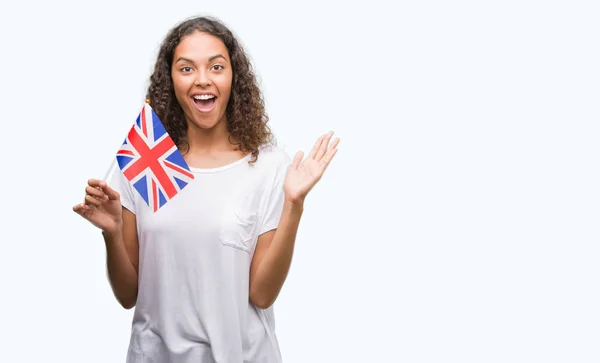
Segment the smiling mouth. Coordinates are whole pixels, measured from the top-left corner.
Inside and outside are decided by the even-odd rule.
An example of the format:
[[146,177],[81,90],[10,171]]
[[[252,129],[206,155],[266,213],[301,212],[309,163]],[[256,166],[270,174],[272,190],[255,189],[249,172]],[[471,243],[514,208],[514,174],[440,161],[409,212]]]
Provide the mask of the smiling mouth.
[[196,95],[192,97],[192,98],[197,110],[201,112],[211,112],[214,107],[216,103],[216,98],[218,98],[214,95]]

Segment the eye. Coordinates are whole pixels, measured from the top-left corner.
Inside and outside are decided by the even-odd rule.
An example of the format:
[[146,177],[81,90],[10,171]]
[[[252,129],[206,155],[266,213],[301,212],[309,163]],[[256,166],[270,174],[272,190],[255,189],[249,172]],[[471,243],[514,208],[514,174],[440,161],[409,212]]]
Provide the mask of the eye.
[[215,65],[212,68],[218,71],[222,70],[225,68],[221,65],[217,65],[219,64]]
[[182,67],[180,70],[185,73],[193,71],[192,70],[192,68],[188,66],[184,66],[186,67]]

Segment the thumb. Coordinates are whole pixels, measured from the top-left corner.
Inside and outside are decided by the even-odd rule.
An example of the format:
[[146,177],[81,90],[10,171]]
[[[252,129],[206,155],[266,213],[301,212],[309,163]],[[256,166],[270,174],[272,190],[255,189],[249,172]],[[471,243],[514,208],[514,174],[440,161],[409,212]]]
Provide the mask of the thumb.
[[81,216],[85,218],[87,213],[90,209],[88,206],[83,203],[81,203],[76,205],[72,208],[74,212]]
[[304,153],[302,151],[298,151],[300,152],[297,152],[293,160],[292,167],[294,170],[298,168],[303,158]]

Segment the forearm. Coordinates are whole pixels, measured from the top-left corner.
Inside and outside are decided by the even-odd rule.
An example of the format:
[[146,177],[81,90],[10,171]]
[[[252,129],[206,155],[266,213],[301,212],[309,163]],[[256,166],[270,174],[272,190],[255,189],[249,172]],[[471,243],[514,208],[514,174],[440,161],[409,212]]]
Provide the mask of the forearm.
[[132,308],[135,304],[137,298],[138,282],[137,272],[128,256],[123,239],[122,233],[120,230],[113,233],[103,233],[104,238],[107,251],[107,268],[108,276],[114,295],[122,306],[127,309]]
[[265,308],[271,305],[277,297],[286,279],[291,264],[298,227],[303,211],[303,207],[302,203],[294,203],[286,201],[284,204],[279,224],[274,236],[264,256],[260,261],[250,285],[250,297],[257,306]]

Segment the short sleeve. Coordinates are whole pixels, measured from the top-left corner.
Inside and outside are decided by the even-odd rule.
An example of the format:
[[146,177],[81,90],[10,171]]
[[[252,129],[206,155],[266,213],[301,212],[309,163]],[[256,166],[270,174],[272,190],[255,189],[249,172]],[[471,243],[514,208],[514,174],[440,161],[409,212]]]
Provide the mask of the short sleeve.
[[284,193],[283,186],[287,173],[292,161],[287,153],[281,150],[274,161],[275,169],[272,186],[268,192],[264,209],[262,221],[260,225],[259,235],[277,228],[280,220],[284,202]]
[[111,188],[117,191],[120,195],[121,202],[122,206],[130,211],[135,214],[135,205],[134,190],[131,184],[125,177],[120,169],[116,167],[116,170],[108,183]]

